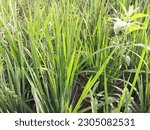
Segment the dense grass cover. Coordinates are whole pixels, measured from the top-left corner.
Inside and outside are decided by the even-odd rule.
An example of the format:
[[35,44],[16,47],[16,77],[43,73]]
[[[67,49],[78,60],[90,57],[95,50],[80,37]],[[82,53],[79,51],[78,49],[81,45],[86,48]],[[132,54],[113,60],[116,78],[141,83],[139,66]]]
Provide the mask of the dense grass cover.
[[75,112],[150,112],[150,0],[0,0],[0,112]]

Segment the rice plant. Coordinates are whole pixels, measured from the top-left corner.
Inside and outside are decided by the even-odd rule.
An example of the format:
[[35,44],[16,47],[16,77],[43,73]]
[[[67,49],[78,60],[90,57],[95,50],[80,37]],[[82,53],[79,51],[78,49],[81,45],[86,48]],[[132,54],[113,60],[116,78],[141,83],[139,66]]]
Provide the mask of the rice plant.
[[0,3],[0,112],[12,112],[23,113],[27,112],[46,113],[73,113],[91,112],[95,113],[102,112],[150,112],[150,29],[150,5],[149,0],[62,0],[1,0]]

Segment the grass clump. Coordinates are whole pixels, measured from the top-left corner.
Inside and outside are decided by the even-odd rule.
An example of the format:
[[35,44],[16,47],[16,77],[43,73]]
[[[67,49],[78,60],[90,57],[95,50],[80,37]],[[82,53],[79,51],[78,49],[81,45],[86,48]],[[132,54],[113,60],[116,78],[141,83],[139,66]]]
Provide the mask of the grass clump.
[[26,0],[19,1],[11,0],[1,0],[0,3],[0,87],[0,112],[51,112],[51,113],[66,112],[150,112],[150,57],[149,59],[150,52],[150,27],[149,29],[150,13],[149,11],[150,5],[148,1],[128,1],[122,0],[118,1],[104,0],[88,0],[84,1],[80,0],[34,0],[30,1]]

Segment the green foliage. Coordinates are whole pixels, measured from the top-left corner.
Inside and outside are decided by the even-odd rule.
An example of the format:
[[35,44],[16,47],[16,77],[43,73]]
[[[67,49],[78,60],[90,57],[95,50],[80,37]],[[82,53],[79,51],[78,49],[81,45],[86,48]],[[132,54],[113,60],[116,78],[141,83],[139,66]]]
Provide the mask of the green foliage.
[[57,112],[132,112],[150,112],[150,37],[149,39],[150,31],[150,5],[148,0],[134,0],[136,1],[122,0],[117,1],[109,0],[52,0],[24,0],[20,1],[16,0],[0,0],[0,112]]

